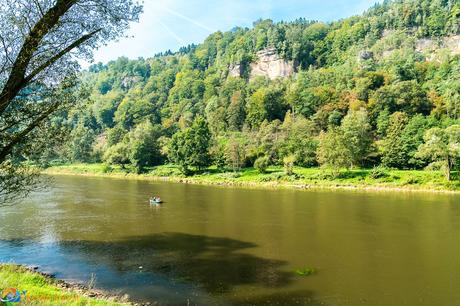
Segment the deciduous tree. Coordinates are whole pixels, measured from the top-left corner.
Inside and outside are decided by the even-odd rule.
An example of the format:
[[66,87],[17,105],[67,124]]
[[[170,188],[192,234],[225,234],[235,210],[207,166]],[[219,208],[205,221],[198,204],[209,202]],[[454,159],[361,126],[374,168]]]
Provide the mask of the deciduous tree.
[[8,174],[9,166],[3,163],[10,158],[12,153],[19,154],[29,145],[41,137],[40,126],[45,125],[50,115],[62,108],[68,107],[78,101],[69,93],[75,86],[74,77],[79,68],[78,60],[91,59],[92,50],[108,41],[120,36],[128,26],[129,22],[137,20],[142,8],[136,1],[110,0],[17,0],[15,1],[3,1],[0,5],[0,174],[0,185],[8,184],[7,179],[14,179],[19,190],[21,181]]
[[456,158],[460,157],[460,125],[453,125],[445,129],[437,128],[433,128],[427,131],[424,136],[424,143],[419,148],[417,155],[421,158],[425,158],[435,162],[442,162],[446,179],[451,181],[451,173],[454,161]]

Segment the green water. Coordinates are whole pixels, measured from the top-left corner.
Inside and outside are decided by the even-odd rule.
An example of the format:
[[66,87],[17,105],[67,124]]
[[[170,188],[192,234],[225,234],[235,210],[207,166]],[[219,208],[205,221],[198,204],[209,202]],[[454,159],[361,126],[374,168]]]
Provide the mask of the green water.
[[[0,260],[39,265],[42,270],[54,273],[61,278],[83,282],[96,275],[96,285],[105,289],[128,294],[137,301],[159,301],[163,305],[425,305],[460,305],[460,196],[414,193],[365,193],[326,191],[275,191],[212,187],[113,179],[58,176],[52,189],[33,196],[15,206],[0,209]],[[159,194],[166,202],[160,207],[148,206],[148,196]],[[316,274],[306,277],[297,276],[294,270],[305,267],[315,268]]]

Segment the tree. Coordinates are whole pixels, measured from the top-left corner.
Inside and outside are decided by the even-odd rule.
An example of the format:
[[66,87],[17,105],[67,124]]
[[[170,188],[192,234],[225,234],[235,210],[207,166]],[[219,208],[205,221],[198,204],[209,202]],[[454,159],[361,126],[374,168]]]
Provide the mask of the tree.
[[402,135],[407,124],[409,120],[406,114],[400,112],[396,112],[390,116],[389,124],[386,137],[382,141],[381,145],[382,157],[382,163],[387,167],[401,167],[407,163],[407,155],[404,149],[404,140],[401,135]]
[[74,162],[89,162],[91,158],[93,147],[92,147],[95,140],[95,136],[94,131],[85,126],[83,122],[80,122],[72,131],[70,135],[70,143],[68,144],[69,156],[70,160]]
[[199,170],[209,166],[211,161],[209,152],[211,136],[208,126],[205,120],[201,118],[197,118],[191,127],[177,133],[173,135],[170,146],[169,153],[169,158],[180,166],[183,173],[188,175],[190,172],[190,167],[195,167]]
[[319,138],[319,143],[317,151],[317,156],[318,162],[322,167],[331,169],[335,177],[339,174],[340,169],[345,168],[349,168],[351,164],[350,159],[350,154],[345,142],[343,135],[339,128],[334,128],[326,132],[321,132]]
[[425,131],[433,127],[436,127],[438,123],[433,118],[429,117],[425,117],[421,115],[416,115],[410,119],[400,136],[401,140],[399,150],[400,148],[401,163],[397,168],[404,169],[420,169],[427,164],[416,155],[419,147],[423,142],[423,139]]
[[1,181],[0,186],[0,200],[1,198],[0,207],[6,205],[10,202],[28,194],[30,192],[38,189],[40,186],[39,172],[35,169],[23,166],[22,164],[17,165],[8,160],[1,164],[1,170],[0,177]]
[[34,145],[43,135],[39,129],[47,124],[49,116],[60,109],[67,108],[76,103],[76,100],[69,91],[76,86],[75,76],[79,66],[78,60],[91,59],[93,49],[121,35],[131,21],[137,20],[142,8],[137,2],[120,0],[57,0],[53,1],[43,0],[19,0],[15,1],[4,1],[0,6],[0,35],[2,43],[0,49],[0,174],[0,185],[6,186],[8,178],[14,180],[20,190],[21,181],[30,185],[29,180],[18,180],[12,176],[8,176],[10,165],[5,163],[13,153],[18,154],[28,146]]
[[418,113],[425,114],[429,114],[432,108],[431,104],[424,89],[415,81],[413,80],[407,81],[397,82],[388,86],[384,86],[377,90],[373,96],[371,105],[373,113],[378,113],[387,109],[392,113],[398,111],[406,112],[409,115],[414,115]]
[[242,127],[244,123],[245,117],[244,99],[241,91],[236,91],[230,99],[230,104],[227,109],[226,117],[230,131],[239,131]]
[[424,143],[419,148],[417,155],[419,157],[428,159],[434,162],[439,162],[443,164],[446,180],[451,181],[451,173],[455,158],[460,157],[460,125],[453,125],[445,129],[437,128],[433,128],[427,131],[424,136]]
[[319,144],[317,154],[318,161],[322,166],[332,169],[336,176],[341,168],[351,168],[357,165],[362,165],[370,151],[372,142],[371,129],[366,110],[362,109],[358,111],[349,111],[342,121],[342,125],[338,128],[332,128],[327,133],[321,132],[319,139]]
[[296,158],[294,155],[290,155],[283,158],[283,161],[285,172],[288,175],[293,175],[294,173],[294,164],[296,160]]
[[263,174],[267,172],[266,171],[270,164],[270,161],[268,157],[264,156],[263,157],[259,157],[254,163],[254,168],[259,171],[258,172]]
[[234,172],[238,172],[244,164],[245,162],[245,149],[241,139],[238,139],[234,137],[232,137],[227,144],[226,151],[226,156],[227,162],[232,168]]
[[343,118],[340,130],[344,139],[346,148],[349,153],[350,166],[352,167],[356,165],[363,165],[363,163],[370,151],[372,142],[371,127],[368,120],[367,111],[361,108],[359,111],[351,111]]
[[120,165],[123,169],[126,165],[130,163],[129,156],[129,147],[127,141],[123,141],[110,147],[105,153],[103,157],[103,159],[107,164],[116,165]]
[[276,119],[282,120],[284,118],[286,111],[286,106],[283,89],[278,86],[275,86],[267,88],[265,87],[260,88],[253,93],[249,98],[247,106],[247,121],[252,128],[257,127],[265,120],[272,121]]
[[145,121],[137,126],[129,135],[129,159],[138,172],[142,172],[145,167],[157,165],[161,162],[160,146],[158,142],[161,132],[158,127],[154,127],[150,121]]
[[306,119],[301,116],[295,117],[288,112],[284,121],[282,129],[284,139],[282,139],[279,151],[280,157],[286,157],[292,155],[294,156],[296,165],[306,167],[317,166],[316,154],[318,143],[316,137],[316,133],[314,125],[312,121]]

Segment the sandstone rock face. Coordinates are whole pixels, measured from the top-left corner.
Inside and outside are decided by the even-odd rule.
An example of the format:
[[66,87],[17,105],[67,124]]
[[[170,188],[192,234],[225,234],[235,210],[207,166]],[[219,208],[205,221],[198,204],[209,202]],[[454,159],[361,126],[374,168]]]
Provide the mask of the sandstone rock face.
[[444,46],[450,50],[451,50],[452,54],[460,54],[460,35],[454,35],[456,36],[451,36],[444,39]]
[[460,35],[451,36],[445,37],[440,40],[434,40],[429,38],[425,38],[421,39],[416,42],[416,51],[422,52],[431,51],[435,52],[436,51],[444,48],[450,50],[454,54],[460,54]]
[[445,37],[439,40],[436,40],[428,38],[421,39],[416,42],[415,50],[426,55],[426,61],[434,61],[438,59],[439,51],[443,49],[447,49],[452,55],[460,54],[460,35],[455,35],[453,36]]
[[[445,50],[449,51],[451,55],[456,55],[460,54],[460,35],[453,35],[455,36],[450,36],[439,39],[425,38],[419,39],[415,41],[414,50],[424,55],[427,61],[435,61],[439,60],[439,55],[441,50]],[[384,50],[381,54],[381,58],[386,58],[392,55],[395,50],[393,49]]]
[[243,66],[240,64],[231,64],[229,68],[229,76],[234,77],[241,77],[243,74]]
[[250,64],[251,69],[250,78],[254,78],[258,76],[263,76],[267,77],[272,80],[279,78],[288,77],[294,74],[295,71],[293,62],[286,61],[279,56],[275,48],[268,48],[257,53],[258,58],[256,62]]

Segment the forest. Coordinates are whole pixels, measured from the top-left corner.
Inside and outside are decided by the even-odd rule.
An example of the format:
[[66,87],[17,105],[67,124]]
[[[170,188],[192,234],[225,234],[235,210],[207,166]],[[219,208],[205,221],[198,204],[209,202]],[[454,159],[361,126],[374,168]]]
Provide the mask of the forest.
[[[448,181],[452,173],[460,164],[460,31],[460,0],[396,0],[377,4],[361,15],[329,23],[300,19],[290,22],[256,21],[252,28],[235,28],[230,31],[213,33],[202,44],[186,46],[175,52],[167,51],[148,59],[131,60],[123,58],[104,64],[98,63],[81,73],[77,94],[81,97],[71,111],[61,111],[49,121],[56,129],[70,132],[65,141],[50,144],[45,151],[25,153],[22,158],[44,166],[62,163],[102,163],[141,173],[159,165],[175,163],[186,176],[213,166],[223,171],[237,172],[246,167],[254,167],[262,173],[271,165],[282,165],[290,175],[295,167],[322,167],[337,175],[340,170],[362,168],[413,169],[443,170]],[[293,74],[276,78],[251,74],[251,68],[258,60],[258,52],[273,48],[282,62],[293,67]],[[239,75],[230,72],[238,66]]]

